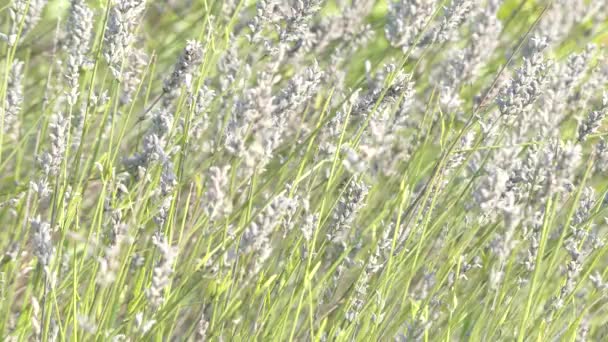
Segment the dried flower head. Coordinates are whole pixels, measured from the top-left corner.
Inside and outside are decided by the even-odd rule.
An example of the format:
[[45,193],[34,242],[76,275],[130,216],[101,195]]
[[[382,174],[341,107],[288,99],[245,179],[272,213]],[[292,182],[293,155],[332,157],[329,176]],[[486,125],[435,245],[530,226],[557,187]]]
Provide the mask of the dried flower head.
[[163,88],[164,93],[169,93],[180,88],[183,84],[188,88],[190,87],[194,76],[197,69],[203,61],[204,53],[203,47],[201,43],[194,40],[189,40],[183,52],[175,65],[172,73],[165,81]]

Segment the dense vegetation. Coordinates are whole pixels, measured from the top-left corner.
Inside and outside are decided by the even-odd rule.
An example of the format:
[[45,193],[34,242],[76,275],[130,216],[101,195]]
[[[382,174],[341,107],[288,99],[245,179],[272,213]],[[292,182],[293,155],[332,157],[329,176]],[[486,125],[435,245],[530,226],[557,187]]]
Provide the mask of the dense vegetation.
[[608,66],[604,47],[608,2],[604,0],[149,0],[0,0],[0,262],[0,339],[9,341],[50,340],[178,341],[183,340],[413,341],[602,340],[608,338],[607,234],[608,150],[601,124],[608,111]]

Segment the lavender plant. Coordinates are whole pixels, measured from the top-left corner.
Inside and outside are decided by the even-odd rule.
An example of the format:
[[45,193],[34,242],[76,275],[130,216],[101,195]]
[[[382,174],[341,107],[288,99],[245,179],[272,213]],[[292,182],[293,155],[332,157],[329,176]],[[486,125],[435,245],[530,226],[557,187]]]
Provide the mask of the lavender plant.
[[607,333],[606,297],[608,220],[606,212],[608,156],[605,121],[608,105],[604,4],[590,1],[413,0],[155,1],[134,0],[70,1],[11,0],[0,9],[0,151],[0,216],[5,228],[0,233],[0,331],[4,340],[173,340],[180,341],[267,340],[271,341],[604,340]]

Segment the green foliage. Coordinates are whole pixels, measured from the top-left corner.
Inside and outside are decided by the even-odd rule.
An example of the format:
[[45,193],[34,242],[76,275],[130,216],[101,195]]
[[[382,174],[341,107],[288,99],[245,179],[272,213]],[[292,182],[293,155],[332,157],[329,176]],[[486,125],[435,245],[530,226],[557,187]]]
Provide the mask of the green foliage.
[[[530,40],[541,30],[554,1],[563,14],[569,9],[562,1],[506,0],[492,14],[502,25],[489,46],[475,47],[474,28],[490,1],[480,1],[446,33],[436,34],[462,0],[436,2],[419,33],[400,46],[384,32],[394,18],[388,1],[284,1],[263,10],[264,1],[48,1],[39,21],[17,20],[12,12],[20,2],[34,8],[41,0],[0,2],[0,103],[0,222],[0,251],[0,331],[3,340],[215,340],[464,341],[605,339],[607,258],[605,210],[607,151],[601,149],[602,126],[585,115],[596,109],[602,115],[603,71],[603,46],[584,54],[585,45],[605,40],[605,18],[588,13],[573,20],[571,29],[542,53]],[[462,50],[485,56],[462,60],[467,71],[450,84],[447,69]],[[515,115],[502,114],[506,93],[535,97]],[[585,59],[580,78],[564,86],[569,57]],[[541,75],[548,79],[519,87],[506,80]],[[90,39],[87,24],[79,21],[77,6],[93,11]],[[543,111],[563,100],[567,105],[548,119]],[[461,101],[458,105],[445,104],[446,89]],[[577,141],[583,120],[593,130]],[[563,68],[553,75],[549,60]],[[557,87],[565,98],[549,97]],[[526,69],[546,65],[547,73]],[[13,72],[22,61],[23,73]]]

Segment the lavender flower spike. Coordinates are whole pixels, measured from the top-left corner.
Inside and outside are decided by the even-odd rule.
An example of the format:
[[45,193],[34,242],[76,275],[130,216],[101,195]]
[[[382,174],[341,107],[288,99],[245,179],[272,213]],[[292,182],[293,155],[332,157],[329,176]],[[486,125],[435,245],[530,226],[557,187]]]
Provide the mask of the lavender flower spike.
[[193,40],[189,40],[183,52],[175,66],[172,74],[165,82],[163,88],[164,93],[168,93],[178,88],[184,83],[188,88],[192,81],[192,79],[197,67],[202,63],[204,52],[202,45],[200,42]]

